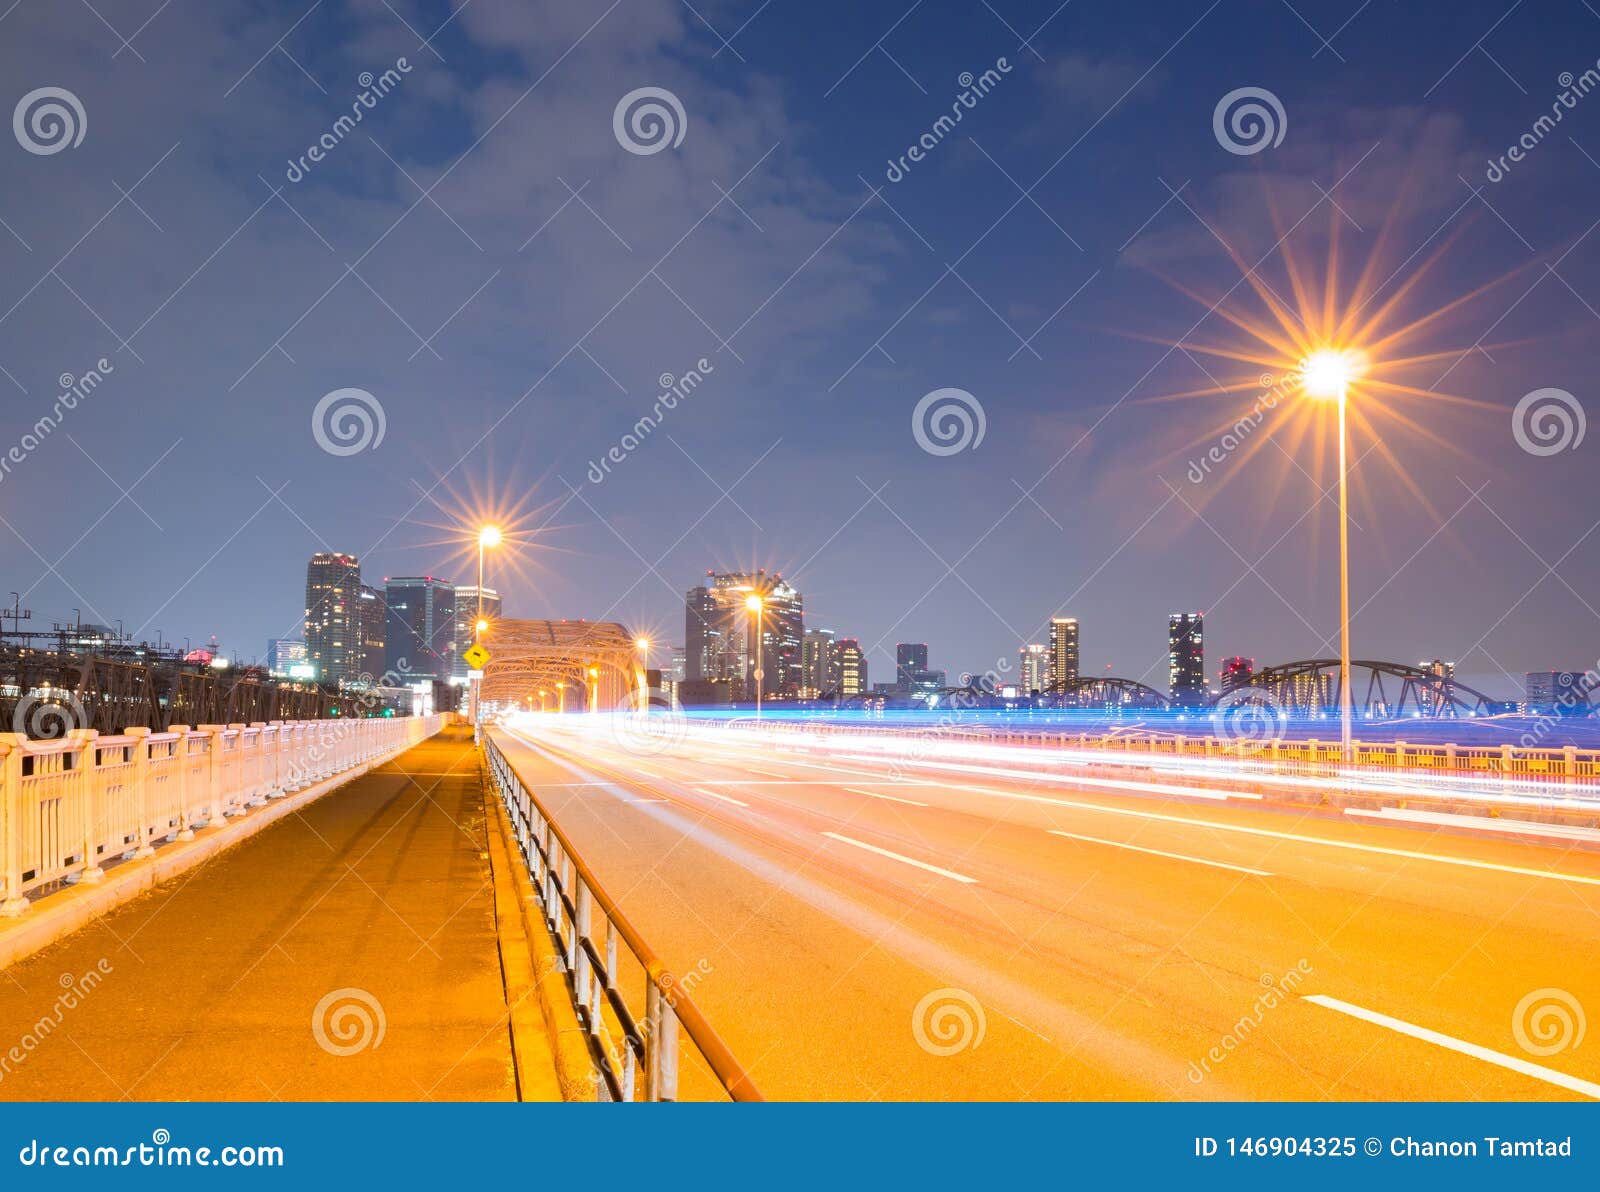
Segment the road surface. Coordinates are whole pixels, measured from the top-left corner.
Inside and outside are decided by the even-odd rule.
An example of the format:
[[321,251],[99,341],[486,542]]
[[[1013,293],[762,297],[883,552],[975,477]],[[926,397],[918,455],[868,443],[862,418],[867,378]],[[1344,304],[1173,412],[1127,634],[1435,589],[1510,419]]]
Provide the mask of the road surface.
[[1574,841],[1533,842],[1431,827],[1356,822],[1329,808],[1096,787],[1069,773],[1033,777],[1002,765],[946,769],[937,760],[798,750],[735,731],[705,731],[652,756],[631,751],[588,717],[525,717],[493,735],[617,902],[677,975],[769,1099],[1600,1099],[1600,1046],[1578,1046],[1583,1009],[1600,1007],[1600,852]]

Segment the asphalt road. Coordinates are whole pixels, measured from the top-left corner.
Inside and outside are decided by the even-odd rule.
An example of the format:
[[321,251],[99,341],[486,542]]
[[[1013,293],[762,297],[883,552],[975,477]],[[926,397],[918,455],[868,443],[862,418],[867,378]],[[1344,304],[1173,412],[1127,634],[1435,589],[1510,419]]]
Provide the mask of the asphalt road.
[[1570,841],[1528,842],[1446,829],[1355,822],[1330,809],[1091,786],[1072,774],[1030,775],[1000,764],[953,769],[937,760],[804,751],[738,732],[700,733],[653,757],[631,752],[586,717],[530,718],[494,736],[621,907],[681,980],[769,1099],[1600,1099],[1600,1047],[1579,1045],[1583,1008],[1600,1009],[1600,850]]

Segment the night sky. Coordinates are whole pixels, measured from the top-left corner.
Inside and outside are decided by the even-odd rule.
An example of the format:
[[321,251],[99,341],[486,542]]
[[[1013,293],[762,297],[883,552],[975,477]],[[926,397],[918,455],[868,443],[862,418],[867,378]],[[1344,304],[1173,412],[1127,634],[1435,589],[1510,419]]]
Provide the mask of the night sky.
[[[306,557],[321,548],[359,553],[367,579],[427,572],[471,580],[467,551],[447,543],[459,519],[520,508],[524,545],[494,564],[509,615],[620,620],[666,643],[682,641],[683,595],[709,568],[781,570],[805,595],[808,623],[862,639],[876,679],[892,678],[895,641],[928,641],[935,668],[984,672],[1063,612],[1080,618],[1084,667],[1165,685],[1167,614],[1205,611],[1209,675],[1226,653],[1271,663],[1337,652],[1332,407],[1266,429],[1195,482],[1189,468],[1256,399],[1256,388],[1162,401],[1271,370],[1199,350],[1251,345],[1227,310],[1258,320],[1265,309],[1228,249],[1292,304],[1291,259],[1319,301],[1335,236],[1343,296],[1369,268],[1374,312],[1429,266],[1391,311],[1394,326],[1459,302],[1404,345],[1410,385],[1474,402],[1370,395],[1383,449],[1356,432],[1352,544],[1356,657],[1458,660],[1460,676],[1508,699],[1527,669],[1592,666],[1600,652],[1599,430],[1551,455],[1519,447],[1512,410],[1527,393],[1558,388],[1594,414],[1600,260],[1600,95],[1583,95],[1495,182],[1485,174],[1600,58],[1600,7],[1578,0],[1532,2],[932,0],[618,0],[364,0],[283,3],[0,0],[0,70],[6,111],[39,87],[65,88],[83,107],[82,142],[42,153],[0,136],[0,453],[55,406],[60,378],[111,363],[102,384],[0,479],[0,588],[20,591],[39,628],[72,615],[260,657],[268,637],[299,636]],[[911,415],[925,393],[970,392],[985,414],[982,442],[946,456],[919,447]],[[383,409],[383,440],[350,455],[325,451],[312,427],[319,400],[338,389],[365,390]],[[684,109],[681,143],[630,153],[612,127],[619,100],[644,86],[670,90]],[[1282,103],[1281,142],[1230,153],[1212,127],[1219,100],[1249,86]],[[678,378],[705,358],[705,381],[597,484],[588,473],[655,403],[662,375]],[[996,80],[918,162],[889,170],[986,69]],[[396,79],[346,134],[329,134],[374,75]],[[294,164],[327,133],[336,145],[304,170]]]

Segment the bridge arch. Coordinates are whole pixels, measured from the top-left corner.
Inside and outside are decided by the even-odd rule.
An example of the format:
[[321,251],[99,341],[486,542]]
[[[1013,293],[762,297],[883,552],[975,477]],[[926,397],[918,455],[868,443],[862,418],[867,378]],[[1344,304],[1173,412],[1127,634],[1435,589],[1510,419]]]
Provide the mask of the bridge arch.
[[525,705],[531,696],[533,709],[544,706],[554,711],[564,702],[567,712],[587,710],[593,692],[598,710],[610,710],[624,704],[639,687],[642,672],[633,635],[621,623],[565,620],[499,619],[491,622],[479,640],[491,657],[485,667],[478,698],[485,702]]

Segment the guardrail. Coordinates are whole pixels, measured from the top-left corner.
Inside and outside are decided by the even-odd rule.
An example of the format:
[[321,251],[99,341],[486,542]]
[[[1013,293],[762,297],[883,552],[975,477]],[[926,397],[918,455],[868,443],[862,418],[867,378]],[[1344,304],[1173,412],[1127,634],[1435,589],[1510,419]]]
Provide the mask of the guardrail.
[[156,734],[140,727],[118,736],[104,736],[93,730],[75,730],[59,740],[31,740],[18,733],[0,734],[0,915],[15,917],[29,909],[29,895],[61,882],[94,882],[104,876],[103,861],[150,856],[158,842],[192,839],[196,827],[221,827],[226,819],[375,759],[406,749],[440,730],[443,716],[199,725]]
[[[679,1029],[680,1023],[721,1088],[735,1101],[763,1101],[755,1085],[681,985],[610,898],[537,797],[532,794],[491,736],[485,733],[483,742],[489,773],[506,808],[548,926],[564,959],[576,1008],[603,1079],[613,1101],[675,1101],[679,1099]],[[645,974],[644,1020],[641,1025],[623,995],[618,965],[619,938]],[[612,1038],[613,1023],[622,1036],[620,1046]]]
[[730,721],[727,727],[835,737],[890,737],[907,739],[907,751],[915,756],[917,741],[975,742],[1097,752],[1128,757],[1146,755],[1154,761],[1169,759],[1205,759],[1266,774],[1330,778],[1360,773],[1376,778],[1393,775],[1420,782],[1453,782],[1465,791],[1486,795],[1539,796],[1600,800],[1600,751],[1566,747],[1549,749],[1509,745],[1466,746],[1450,743],[1354,742],[1348,764],[1340,740],[1278,738],[1262,740],[1133,731],[1112,734],[942,722],[925,727],[906,722],[866,725],[826,721]]

